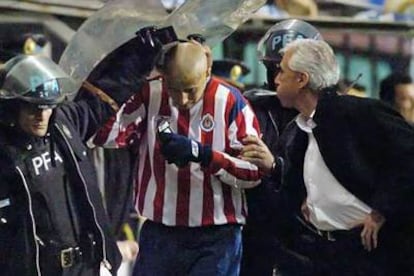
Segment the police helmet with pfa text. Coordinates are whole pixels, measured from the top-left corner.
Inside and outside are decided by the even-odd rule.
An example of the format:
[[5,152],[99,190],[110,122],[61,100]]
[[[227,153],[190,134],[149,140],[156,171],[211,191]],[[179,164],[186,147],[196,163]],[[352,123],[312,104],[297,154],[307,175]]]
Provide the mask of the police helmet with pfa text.
[[58,65],[48,58],[40,55],[20,55],[11,59],[3,65],[0,70],[0,100],[19,100],[37,105],[40,108],[46,108],[54,107],[64,101],[67,95],[74,92],[76,88],[75,81],[64,72]]
[[280,61],[282,57],[279,51],[289,43],[295,40],[304,38],[320,40],[322,37],[319,31],[312,25],[304,21],[296,19],[288,19],[277,23],[270,28],[260,40],[257,47],[257,51],[258,59],[263,62],[267,70],[267,78],[269,89],[274,90],[273,84],[273,80],[278,71]]

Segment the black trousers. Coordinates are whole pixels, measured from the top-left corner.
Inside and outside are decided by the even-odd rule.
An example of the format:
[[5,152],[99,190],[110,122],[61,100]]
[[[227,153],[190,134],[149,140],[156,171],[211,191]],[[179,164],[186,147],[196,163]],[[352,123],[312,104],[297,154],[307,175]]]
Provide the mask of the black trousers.
[[267,228],[260,225],[254,225],[251,227],[247,224],[243,230],[243,254],[240,275],[243,276],[257,275],[264,276],[280,275],[285,276],[300,276],[311,275],[310,272],[311,263],[309,258],[294,251],[289,249],[267,226]]
[[42,275],[49,276],[60,276],[58,275],[65,276],[99,276],[100,270],[100,263],[90,264],[92,263],[79,262],[70,267],[63,268],[50,262],[49,263],[45,263],[41,264],[41,269]]
[[375,249],[369,252],[363,248],[360,235],[363,228],[359,228],[348,231],[332,232],[335,238],[335,242],[328,239],[308,230],[304,230],[296,238],[292,244],[291,249],[300,254],[308,257],[311,261],[311,266],[309,266],[309,275],[321,276],[328,275],[342,276],[358,275],[362,276],[401,275],[413,275],[411,271],[410,264],[407,260],[405,253],[389,236],[379,235],[379,246]]
[[84,263],[80,263],[68,268],[66,268],[62,270],[62,276],[76,276],[74,275],[83,276],[98,276],[100,272],[100,264],[91,265],[89,264]]

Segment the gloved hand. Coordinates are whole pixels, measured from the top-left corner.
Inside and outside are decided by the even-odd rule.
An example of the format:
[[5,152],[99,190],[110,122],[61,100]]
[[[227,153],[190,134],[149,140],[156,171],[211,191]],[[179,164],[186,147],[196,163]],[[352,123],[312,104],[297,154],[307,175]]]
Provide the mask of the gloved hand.
[[165,158],[169,163],[174,163],[179,167],[183,167],[187,165],[190,161],[195,162],[201,163],[202,166],[208,166],[211,160],[212,154],[212,150],[210,146],[204,145],[196,141],[181,135],[173,133],[163,133],[160,135],[161,145],[161,151]]

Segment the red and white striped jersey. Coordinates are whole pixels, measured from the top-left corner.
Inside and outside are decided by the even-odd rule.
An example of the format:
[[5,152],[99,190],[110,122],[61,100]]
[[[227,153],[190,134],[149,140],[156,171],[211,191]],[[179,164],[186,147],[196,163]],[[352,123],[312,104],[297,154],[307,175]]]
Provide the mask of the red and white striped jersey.
[[[237,158],[242,146],[241,139],[248,135],[259,136],[259,124],[251,108],[238,90],[213,77],[209,80],[202,99],[188,110],[179,110],[173,105],[161,78],[149,81],[140,92],[131,97],[98,133],[95,138],[95,144],[114,148],[126,146],[135,138],[139,137],[139,163],[136,178],[136,206],[140,214],[153,221],[172,226],[201,226],[234,223],[245,223],[247,208],[243,189],[255,186],[260,183],[259,170],[255,165]],[[159,116],[169,117],[171,129],[175,132],[211,146],[213,150],[212,160],[208,168],[203,168],[197,163],[190,162],[187,166],[180,168],[173,164],[168,164],[161,153],[156,131]]]

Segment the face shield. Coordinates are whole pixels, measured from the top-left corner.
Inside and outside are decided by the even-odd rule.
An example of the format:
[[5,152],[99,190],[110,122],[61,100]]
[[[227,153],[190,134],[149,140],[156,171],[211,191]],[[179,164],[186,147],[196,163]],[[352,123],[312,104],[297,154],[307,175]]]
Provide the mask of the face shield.
[[54,106],[60,103],[70,94],[75,92],[76,86],[75,82],[57,65],[47,57],[41,56],[23,56],[14,57],[4,65],[5,69],[5,74],[0,91],[0,99],[19,99],[29,103],[37,104],[39,107],[46,106]]
[[314,39],[318,40],[323,38],[317,29],[308,23],[300,20],[294,19],[289,19],[280,22],[271,27],[261,39],[258,44],[257,49],[257,58],[265,63],[272,62],[280,62],[281,58],[279,51],[289,43],[297,39],[306,38]]

